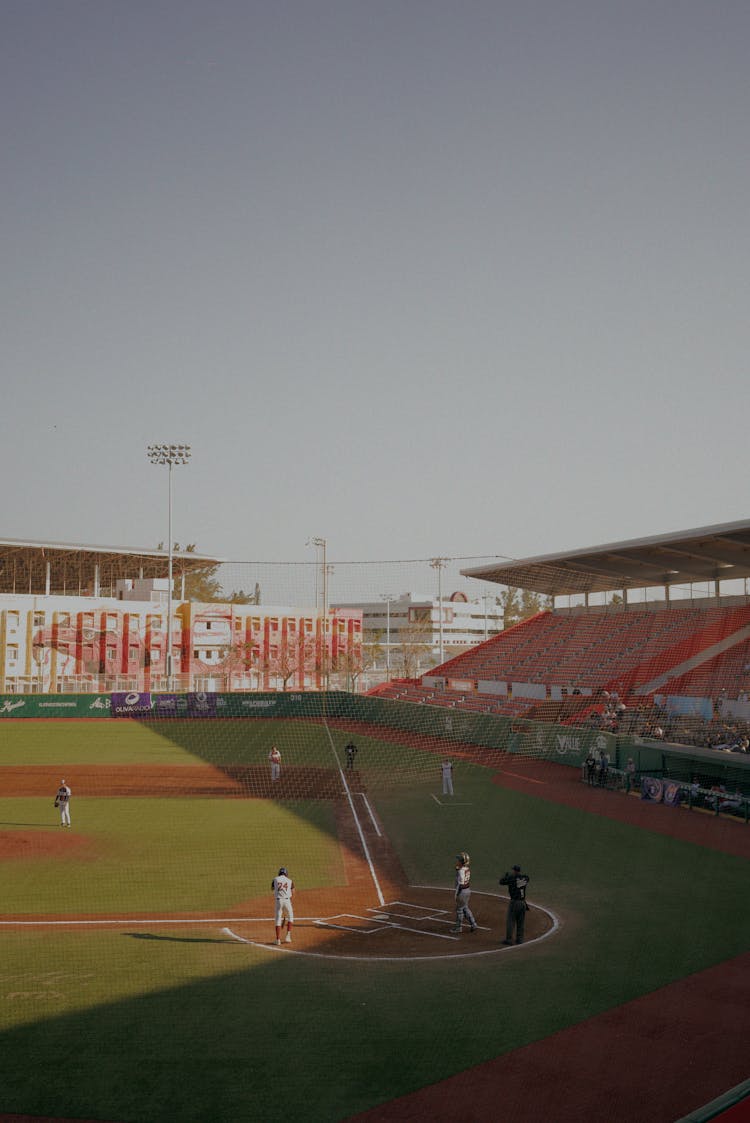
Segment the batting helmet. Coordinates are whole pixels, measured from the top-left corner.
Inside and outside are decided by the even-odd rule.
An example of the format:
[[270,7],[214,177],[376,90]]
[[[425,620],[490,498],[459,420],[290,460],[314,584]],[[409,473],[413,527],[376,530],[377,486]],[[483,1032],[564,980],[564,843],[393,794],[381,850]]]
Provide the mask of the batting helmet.
[[470,858],[469,854],[465,852],[462,852],[456,855],[456,859],[460,864],[465,866],[470,863]]
[[286,867],[281,867],[279,870],[279,875],[287,875],[288,871],[287,871]]

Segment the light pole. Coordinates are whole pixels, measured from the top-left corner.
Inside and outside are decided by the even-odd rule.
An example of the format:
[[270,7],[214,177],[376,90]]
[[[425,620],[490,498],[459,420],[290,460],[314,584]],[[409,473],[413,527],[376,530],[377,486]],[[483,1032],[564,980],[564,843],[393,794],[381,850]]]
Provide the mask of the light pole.
[[430,561],[431,567],[437,569],[438,575],[438,593],[439,615],[439,651],[440,665],[444,660],[443,652],[444,648],[443,637],[443,615],[442,592],[442,570],[448,559],[443,557],[436,557]]
[[391,664],[390,659],[391,638],[390,631],[390,614],[391,594],[381,594],[381,599],[385,601],[386,605],[387,615],[386,642],[386,670],[388,678],[390,680],[390,668]]
[[322,664],[324,689],[327,689],[328,683],[328,581],[329,568],[326,559],[327,551],[327,539],[320,537],[313,537],[309,543],[322,550],[322,597],[323,601],[322,608],[322,629],[323,633]]
[[147,452],[150,462],[155,465],[168,465],[168,596],[166,642],[166,668],[168,689],[171,693],[173,687],[173,665],[172,606],[173,565],[172,514],[172,465],[186,465],[191,457],[191,446],[184,444],[154,444],[147,447]]

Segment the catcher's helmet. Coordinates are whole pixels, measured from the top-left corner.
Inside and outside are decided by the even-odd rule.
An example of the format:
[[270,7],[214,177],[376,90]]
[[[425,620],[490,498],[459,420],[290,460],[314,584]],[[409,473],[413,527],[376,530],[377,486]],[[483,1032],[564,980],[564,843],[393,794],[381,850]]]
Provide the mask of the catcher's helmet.
[[279,870],[279,875],[287,875],[288,871],[287,871],[286,867],[281,867]]
[[462,852],[456,855],[456,861],[465,866],[470,863],[470,858],[469,854],[465,852]]

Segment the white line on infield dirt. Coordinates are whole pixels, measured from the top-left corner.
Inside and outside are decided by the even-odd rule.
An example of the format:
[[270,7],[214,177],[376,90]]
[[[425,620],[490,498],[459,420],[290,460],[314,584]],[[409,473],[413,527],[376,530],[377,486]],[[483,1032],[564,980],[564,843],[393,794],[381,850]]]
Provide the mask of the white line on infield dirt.
[[361,792],[360,795],[364,802],[374,828],[378,837],[382,837],[382,834],[375,818],[369,802],[364,792]]
[[349,804],[364,853],[380,904],[384,904],[384,898],[373,863],[356,810],[350,789],[343,770],[337,756],[334,742],[329,728],[326,722],[325,728],[333,755],[339,769],[340,776]]

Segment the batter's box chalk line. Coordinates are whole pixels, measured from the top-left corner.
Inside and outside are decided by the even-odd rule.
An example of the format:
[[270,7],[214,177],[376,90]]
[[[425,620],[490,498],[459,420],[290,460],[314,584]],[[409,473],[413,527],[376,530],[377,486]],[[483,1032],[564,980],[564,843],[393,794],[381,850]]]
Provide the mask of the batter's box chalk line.
[[[377,922],[374,926],[367,927],[379,918],[358,916],[354,914],[341,914],[327,919],[317,919],[313,922],[316,927],[338,930],[360,935],[378,934],[389,927],[388,923]],[[353,921],[356,923],[337,923],[342,921]]]

